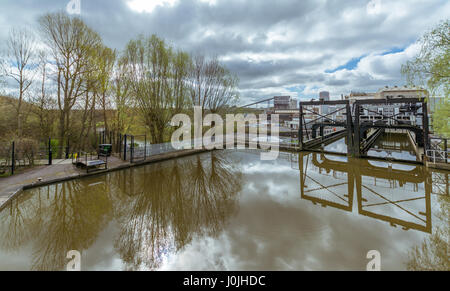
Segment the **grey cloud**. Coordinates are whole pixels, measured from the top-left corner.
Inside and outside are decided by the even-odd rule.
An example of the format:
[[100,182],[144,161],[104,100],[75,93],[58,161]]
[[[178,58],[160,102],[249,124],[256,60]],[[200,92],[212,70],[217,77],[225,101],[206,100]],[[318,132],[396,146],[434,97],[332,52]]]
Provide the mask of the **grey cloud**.
[[[390,66],[376,62],[371,65],[374,71],[368,75],[355,70],[345,74],[328,74],[324,72],[339,66],[356,57],[387,51],[394,47],[408,47],[428,29],[440,20],[450,16],[450,5],[447,1],[439,0],[422,1],[414,0],[407,4],[403,1],[381,1],[382,8],[379,14],[368,15],[365,10],[369,0],[334,1],[292,0],[269,1],[253,0],[244,1],[232,0],[217,0],[215,6],[195,0],[181,0],[174,6],[157,7],[152,13],[139,13],[131,10],[125,0],[82,0],[82,17],[87,23],[101,34],[106,44],[117,49],[123,49],[128,40],[140,34],[158,34],[176,47],[194,54],[201,53],[225,58],[227,67],[241,78],[240,89],[247,92],[251,90],[260,98],[268,97],[255,92],[263,92],[264,87],[279,88],[280,93],[290,86],[330,89],[335,96],[359,87],[369,90],[387,82],[403,83],[399,72],[400,63]],[[2,0],[0,18],[0,39],[4,42],[8,31],[12,26],[27,25],[36,27],[36,20],[42,13],[64,9],[69,0]],[[259,55],[258,59],[250,64],[246,58],[232,59],[236,55]],[[298,60],[290,56],[301,54],[312,56],[305,60]],[[282,60],[270,59],[274,54],[287,56]],[[370,75],[375,72],[380,75]]]

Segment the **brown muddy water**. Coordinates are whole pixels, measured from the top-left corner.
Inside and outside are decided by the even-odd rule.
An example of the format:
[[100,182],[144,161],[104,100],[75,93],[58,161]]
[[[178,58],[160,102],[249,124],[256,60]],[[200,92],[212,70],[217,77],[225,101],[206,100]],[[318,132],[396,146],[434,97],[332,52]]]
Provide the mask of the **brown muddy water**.
[[74,250],[81,252],[81,270],[366,270],[368,252],[375,249],[381,253],[381,270],[430,269],[448,269],[448,178],[449,172],[431,172],[421,166],[374,161],[349,159],[345,157],[313,153],[305,154],[281,153],[277,161],[261,161],[259,151],[226,150],[207,153],[26,191],[0,212],[0,270],[65,270],[67,251]]

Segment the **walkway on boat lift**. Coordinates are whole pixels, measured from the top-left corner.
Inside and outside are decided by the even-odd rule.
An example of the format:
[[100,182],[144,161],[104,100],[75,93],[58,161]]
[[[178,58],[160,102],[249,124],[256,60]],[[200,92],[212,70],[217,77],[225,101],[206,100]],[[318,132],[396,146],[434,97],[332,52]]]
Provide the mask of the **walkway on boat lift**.
[[428,107],[425,98],[392,98],[388,99],[374,99],[356,100],[352,105],[349,100],[316,101],[300,102],[299,113],[299,146],[302,151],[325,152],[325,146],[345,137],[347,156],[367,158],[367,153],[381,136],[386,132],[398,131],[406,134],[411,142],[417,157],[417,162],[426,163],[430,156],[429,152],[433,151],[434,157],[438,151],[438,161],[444,164],[448,164],[448,157],[447,140],[441,139],[444,145],[438,148],[435,143],[431,143],[428,120]]

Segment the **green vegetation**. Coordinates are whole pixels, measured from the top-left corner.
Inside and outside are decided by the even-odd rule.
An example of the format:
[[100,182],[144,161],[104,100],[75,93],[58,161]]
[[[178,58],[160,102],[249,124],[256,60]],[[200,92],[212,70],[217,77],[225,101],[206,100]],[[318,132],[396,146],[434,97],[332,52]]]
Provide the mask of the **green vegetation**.
[[427,87],[431,95],[430,98],[434,98],[437,96],[443,96],[443,98],[437,106],[433,116],[432,124],[435,131],[440,134],[446,137],[450,137],[450,107],[449,103],[450,81],[450,24],[448,19],[427,33],[420,39],[421,49],[417,56],[412,60],[407,62],[402,68],[402,74],[406,76],[409,84],[419,84]]
[[448,221],[450,214],[450,197],[445,193],[441,193],[437,199],[440,205],[440,210],[437,214],[436,217],[443,225],[434,228],[431,236],[427,237],[420,246],[413,247],[409,252],[409,260],[407,263],[407,269],[413,271],[450,271],[450,259],[448,255],[450,229],[448,226]]
[[[109,133],[147,134],[148,140],[154,143],[168,142],[174,129],[168,124],[175,113],[187,113],[191,115],[193,106],[201,106],[204,111],[220,113],[236,103],[238,96],[236,88],[238,84],[237,78],[221,65],[217,58],[207,58],[203,56],[193,56],[168,44],[156,35],[139,37],[129,41],[122,53],[107,47],[98,33],[85,24],[81,18],[60,12],[42,15],[38,20],[37,30],[11,30],[7,52],[0,56],[0,92],[6,91],[6,80],[17,84],[9,97],[0,97],[0,141],[9,142],[13,140],[29,139],[40,145],[52,137],[52,148],[64,148],[69,142],[72,150],[88,150],[95,149],[99,140],[98,133],[101,129]],[[55,158],[61,158],[62,151],[57,149]]]

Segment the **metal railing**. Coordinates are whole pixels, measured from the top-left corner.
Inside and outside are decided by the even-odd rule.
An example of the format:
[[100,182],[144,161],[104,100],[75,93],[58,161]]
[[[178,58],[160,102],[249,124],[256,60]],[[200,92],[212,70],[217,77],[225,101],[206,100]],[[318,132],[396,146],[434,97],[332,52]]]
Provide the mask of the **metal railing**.
[[438,163],[449,163],[449,157],[450,151],[438,150],[427,150],[426,153],[427,158],[432,162],[435,164]]

